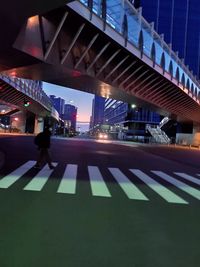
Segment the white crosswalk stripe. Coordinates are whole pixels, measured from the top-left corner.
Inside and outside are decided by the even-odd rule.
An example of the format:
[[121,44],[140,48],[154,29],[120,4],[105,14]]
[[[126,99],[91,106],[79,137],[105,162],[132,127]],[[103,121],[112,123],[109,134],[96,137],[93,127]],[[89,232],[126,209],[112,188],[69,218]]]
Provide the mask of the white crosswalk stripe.
[[142,200],[148,200],[148,199],[133,183],[117,168],[109,168],[109,170],[127,196],[128,196],[129,199]]
[[175,172],[173,173],[180,177],[192,182],[198,185],[200,185],[200,179],[198,179],[190,175],[183,173],[177,172]]
[[74,164],[68,164],[65,170],[64,174],[57,191],[58,193],[62,193],[75,194],[76,188],[76,184],[77,170],[78,166]]
[[[48,166],[49,165],[45,165],[35,177],[24,187],[24,190],[36,191],[40,191],[43,188],[47,181],[50,176],[54,170],[50,170]],[[53,163],[54,166],[58,165],[56,164],[58,163]]]
[[153,179],[149,176],[147,175],[143,172],[137,169],[130,169],[131,172],[135,175],[147,185],[153,190],[157,193],[164,199],[168,202],[171,203],[188,204],[188,202],[187,202],[180,197],[178,196],[167,188]]
[[[200,200],[200,190],[179,180],[184,179],[200,186],[200,179],[182,172],[174,172],[174,175],[180,176],[177,179],[161,171],[151,171],[152,175],[147,175],[144,171],[137,169],[130,169],[132,180],[128,177],[118,168],[107,168],[116,182],[116,184],[129,199],[147,201],[149,200],[134,182],[134,176],[138,178],[147,186],[169,203],[186,204],[189,203],[177,194],[170,190],[169,186],[162,184],[156,180],[159,177],[173,185],[177,188],[189,194],[196,199]],[[112,195],[108,188],[108,184],[102,174],[98,166],[85,166],[85,170],[87,170],[87,178],[89,178],[88,186],[91,187],[92,196],[108,197],[109,199]],[[67,194],[78,194],[77,189],[77,183],[79,182],[78,175],[78,164],[67,164],[62,177],[59,177],[57,191],[55,187],[55,192]],[[27,183],[23,189],[29,191],[41,191],[48,181],[52,173],[55,172],[54,177],[56,174],[56,169],[50,170],[46,164],[31,180],[26,179]],[[15,183],[29,171],[35,165],[36,161],[28,161],[6,176],[0,179],[0,189],[7,189]],[[109,185],[110,191],[112,188],[112,182]],[[59,163],[53,163],[55,167]],[[29,175],[31,175],[30,171]]]
[[92,195],[95,196],[107,197],[111,197],[111,195],[108,189],[100,172],[98,168],[99,167],[93,166],[88,166],[88,170],[90,181],[92,191]]
[[153,171],[151,172],[157,175],[168,182],[174,185],[178,188],[187,193],[191,195],[195,198],[199,200],[200,200],[200,191],[184,183],[161,171]]
[[9,174],[0,180],[0,188],[7,188],[9,187],[19,179],[20,179],[20,177],[24,175],[28,170],[34,166],[36,162],[34,161],[29,161],[27,162],[18,168],[14,171]]

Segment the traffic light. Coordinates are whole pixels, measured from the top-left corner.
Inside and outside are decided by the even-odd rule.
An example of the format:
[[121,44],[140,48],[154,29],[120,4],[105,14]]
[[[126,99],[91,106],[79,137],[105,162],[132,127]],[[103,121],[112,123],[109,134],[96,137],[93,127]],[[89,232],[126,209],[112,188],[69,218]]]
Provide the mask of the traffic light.
[[27,100],[24,100],[24,107],[26,107],[30,106],[31,102]]

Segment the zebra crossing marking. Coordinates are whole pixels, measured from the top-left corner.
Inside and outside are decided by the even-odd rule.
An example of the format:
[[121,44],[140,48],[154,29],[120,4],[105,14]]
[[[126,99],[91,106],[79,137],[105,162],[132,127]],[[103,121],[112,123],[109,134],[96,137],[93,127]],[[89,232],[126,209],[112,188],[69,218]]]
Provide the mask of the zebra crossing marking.
[[98,167],[94,166],[88,166],[88,170],[90,181],[90,182],[92,193],[93,196],[110,197],[111,197],[111,195],[101,174]]
[[133,183],[117,168],[108,168],[111,173],[118,183],[129,199],[140,200],[144,200],[148,201],[149,200]]
[[168,175],[161,171],[150,171],[153,173],[170,183],[174,185],[183,191],[191,195],[195,198],[199,200],[200,200],[200,191],[180,181],[176,179],[169,175]]
[[177,172],[175,172],[173,173],[180,177],[192,182],[198,185],[200,185],[200,179],[198,179],[190,175],[183,173]]
[[0,180],[0,188],[7,188],[17,181],[19,179],[31,168],[35,165],[36,161],[29,161],[27,162],[9,174],[4,177]]
[[57,193],[62,193],[75,194],[76,190],[76,182],[77,172],[78,166],[74,164],[68,164],[66,167],[63,177],[60,183],[58,188]]
[[164,199],[168,202],[170,203],[185,204],[189,204],[185,200],[178,196],[167,188],[158,182],[147,175],[143,172],[138,169],[130,169],[130,171],[146,184],[149,187],[158,194]]
[[[22,189],[25,190],[34,191],[38,191],[42,190],[42,189],[48,180],[49,176],[51,175],[54,170],[55,169],[50,170],[47,164],[46,164],[32,180]],[[53,163],[53,164],[56,168],[57,164],[57,163]]]
[[[161,184],[142,171],[138,169],[130,169],[130,172],[139,178],[143,183],[149,187],[159,195],[165,200],[170,203],[185,204],[189,203],[183,199],[169,189],[168,187]],[[147,201],[149,200],[139,188],[127,177],[123,173],[119,168],[108,168],[109,171],[123,191],[129,199],[139,200],[143,200]],[[101,173],[98,166],[87,166],[88,169],[89,181],[91,187],[92,195],[95,196],[107,197],[111,197],[111,194]],[[67,164],[62,178],[57,189],[57,193],[75,194],[76,192],[78,165],[76,164]],[[35,165],[36,161],[28,161],[9,174],[4,177],[0,179],[0,188],[8,188],[17,181],[27,172]],[[193,187],[161,171],[150,171],[154,174],[158,176],[183,191],[189,194],[196,199],[200,200],[200,190]],[[32,178],[22,190],[37,191],[41,191],[44,186],[47,182],[50,176],[54,170],[50,170],[46,164],[38,173],[37,175]],[[200,179],[194,177],[190,175],[180,172],[174,172],[174,174],[195,184],[200,185]],[[58,163],[52,163],[56,166]],[[200,176],[200,174],[196,175]]]

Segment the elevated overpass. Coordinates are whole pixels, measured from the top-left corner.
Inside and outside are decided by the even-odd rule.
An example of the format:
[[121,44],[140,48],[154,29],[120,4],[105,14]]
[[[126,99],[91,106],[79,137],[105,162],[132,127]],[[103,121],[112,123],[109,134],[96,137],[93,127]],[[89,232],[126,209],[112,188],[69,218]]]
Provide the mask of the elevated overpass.
[[32,17],[27,17],[25,22],[19,26],[20,30],[12,44],[12,48],[31,60],[19,65],[17,60],[12,60],[16,64],[15,68],[6,68],[1,66],[2,71],[7,75],[41,80],[98,94],[104,97],[114,98],[131,103],[131,102],[148,107],[167,115],[171,114],[177,116],[179,120],[200,123],[200,84],[194,75],[179,57],[177,52],[172,51],[171,46],[165,43],[163,35],[158,35],[155,31],[153,25],[146,22],[142,15],[142,9],[136,10],[128,0],[87,1],[82,0],[70,2],[65,1],[66,5],[61,5],[62,0],[56,4],[60,7],[46,5],[46,10],[35,6],[38,15],[32,13]]
[[[58,112],[54,108],[50,100],[43,90],[41,86],[40,87],[40,82],[29,80],[22,79],[14,77],[11,77],[0,74],[0,103],[5,104],[11,107],[10,111],[6,113],[0,113],[1,116],[11,116],[20,110],[21,124],[25,124],[28,114],[34,114],[35,120],[35,132],[41,131],[43,126],[44,118],[46,117],[50,117],[58,121],[59,117]],[[31,104],[27,106],[24,105],[28,102]]]

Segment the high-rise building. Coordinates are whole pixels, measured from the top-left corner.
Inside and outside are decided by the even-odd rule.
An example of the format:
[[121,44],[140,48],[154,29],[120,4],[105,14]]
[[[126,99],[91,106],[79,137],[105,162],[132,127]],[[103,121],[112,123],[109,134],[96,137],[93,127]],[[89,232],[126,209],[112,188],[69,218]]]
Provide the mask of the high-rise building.
[[196,76],[197,74],[200,78],[200,65],[199,67],[200,59],[200,0],[172,0],[168,1],[154,0],[140,0],[139,6],[143,7],[142,8],[142,13],[145,19],[149,22],[154,22],[154,27],[156,31],[160,34],[164,34],[164,39],[166,42],[171,44],[174,51],[178,51],[179,57],[184,59],[185,64],[189,66],[189,69],[193,71]]
[[61,117],[63,113],[64,115],[64,112],[65,100],[59,97],[56,97],[55,95],[51,95],[49,96],[52,102],[54,107],[58,112]]
[[62,116],[62,118],[65,122],[65,126],[66,125],[68,129],[75,131],[76,129],[76,123],[77,119],[76,121],[77,115],[77,107],[73,106],[75,105],[65,104],[64,107],[64,112]]
[[105,102],[105,98],[95,95],[93,100],[92,107],[92,114],[90,124],[90,128],[92,128],[97,125],[99,124],[99,125],[103,124],[104,120],[104,112]]

